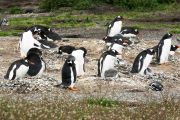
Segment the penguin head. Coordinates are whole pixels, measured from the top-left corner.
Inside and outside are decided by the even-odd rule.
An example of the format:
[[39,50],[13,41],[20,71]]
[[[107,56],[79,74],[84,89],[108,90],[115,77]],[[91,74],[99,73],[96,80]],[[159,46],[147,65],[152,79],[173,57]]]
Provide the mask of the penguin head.
[[139,33],[138,29],[134,29],[134,34],[137,34],[135,35],[139,34]]
[[176,51],[179,47],[180,49],[180,46],[175,45],[171,45],[171,47],[170,51]]
[[118,16],[113,20],[116,21],[120,21],[124,18],[122,16]]
[[110,49],[108,52],[109,54],[115,56],[120,54],[115,50],[114,49]]
[[154,55],[155,54],[155,50],[152,48],[148,49],[147,50],[147,54]]
[[84,51],[83,57],[85,57],[87,53],[87,50],[83,47],[78,48],[83,51]]
[[171,33],[167,33],[163,36],[162,40],[168,39],[172,37],[173,35]]
[[35,54],[39,56],[40,58],[42,55],[42,51],[40,49],[36,48],[32,48],[28,51],[27,56],[31,54]]
[[66,63],[70,66],[72,66],[74,64],[75,58],[75,57],[71,55],[70,54],[66,60]]

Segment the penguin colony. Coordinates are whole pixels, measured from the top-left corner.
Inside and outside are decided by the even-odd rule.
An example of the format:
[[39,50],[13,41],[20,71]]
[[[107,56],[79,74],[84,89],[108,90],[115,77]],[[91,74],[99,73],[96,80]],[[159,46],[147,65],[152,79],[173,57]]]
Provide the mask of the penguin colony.
[[[4,78],[11,80],[21,79],[27,76],[36,76],[41,77],[43,73],[46,69],[46,64],[42,57],[42,53],[41,49],[49,49],[59,47],[52,41],[57,40],[61,40],[61,38],[58,34],[54,32],[49,28],[39,25],[34,25],[26,30],[22,35],[19,41],[19,46],[21,59],[15,61],[10,65]],[[103,79],[111,78],[118,79],[118,71],[116,68],[123,60],[123,49],[130,46],[135,45],[133,38],[138,38],[139,30],[131,27],[122,27],[123,20],[123,16],[117,16],[108,26],[107,30],[106,35],[103,39],[106,44],[105,50],[102,54],[98,60],[98,72],[97,76]],[[171,44],[172,37],[172,33],[166,33],[162,38],[159,43],[155,46],[142,51],[136,56],[132,65],[131,74],[138,74],[143,76],[151,74],[151,70],[149,67],[154,55],[156,58],[157,64],[162,65],[168,63],[169,56],[174,54],[174,53],[180,46]],[[79,90],[75,86],[76,81],[79,76],[83,76],[85,72],[85,58],[87,54],[87,50],[83,47],[77,48],[74,46],[65,45],[58,48],[58,53],[62,56],[67,55],[66,59],[62,68],[61,71],[62,72],[61,77],[62,83],[59,85],[65,88],[74,91]],[[157,91],[161,91],[164,87],[160,84],[162,83],[154,82],[149,85],[153,90]]]

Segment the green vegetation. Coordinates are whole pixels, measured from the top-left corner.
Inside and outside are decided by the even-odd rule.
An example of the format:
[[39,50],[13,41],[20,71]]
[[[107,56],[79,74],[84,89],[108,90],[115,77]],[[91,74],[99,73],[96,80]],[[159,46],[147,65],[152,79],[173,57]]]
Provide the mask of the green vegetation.
[[9,9],[9,13],[12,14],[22,14],[23,13],[23,9],[19,7],[15,6],[10,8]]
[[40,4],[40,7],[49,11],[54,10],[56,10],[61,7],[72,7],[76,9],[88,9],[96,7],[98,7],[103,4],[107,4],[118,7],[128,10],[134,10],[145,11],[156,10],[164,7],[161,6],[163,6],[172,4],[176,4],[176,0],[42,0]]
[[79,120],[104,119],[108,119],[106,120],[113,119],[132,119],[137,120],[142,119],[155,120],[153,119],[165,120],[169,119],[170,120],[176,119],[180,119],[180,102],[169,101],[165,101],[160,103],[155,102],[151,103],[144,104],[136,103],[120,102],[102,98],[98,99],[99,98],[89,98],[82,100],[78,101],[70,100],[66,100],[62,99],[50,101],[46,99],[42,99],[41,101],[29,101],[20,99],[16,100],[9,100],[3,99],[5,100],[0,100],[0,119],[2,120],[17,119],[21,119],[25,120],[30,119],[35,120],[40,119],[44,119],[44,120],[48,119],[57,120],[61,119],[64,120],[66,119]]

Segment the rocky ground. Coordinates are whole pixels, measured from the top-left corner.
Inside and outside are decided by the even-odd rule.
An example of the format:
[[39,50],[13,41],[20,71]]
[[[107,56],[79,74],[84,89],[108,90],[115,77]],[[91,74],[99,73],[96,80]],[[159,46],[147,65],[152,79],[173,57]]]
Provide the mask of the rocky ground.
[[[141,30],[139,36],[140,42],[133,47],[129,47],[124,49],[123,58],[127,64],[123,66],[119,66],[119,78],[115,80],[104,80],[96,76],[97,72],[97,61],[102,53],[105,46],[104,42],[101,40],[104,36],[106,30],[97,28],[98,29],[80,29],[58,30],[56,31],[61,35],[69,33],[77,34],[81,34],[84,38],[65,38],[61,41],[54,42],[59,46],[64,45],[72,45],[77,47],[84,46],[88,51],[86,58],[86,72],[84,76],[78,77],[76,85],[80,91],[75,92],[71,92],[54,86],[61,82],[61,69],[64,62],[64,58],[62,58],[56,53],[56,49],[48,50],[43,50],[43,55],[45,62],[46,60],[47,68],[42,77],[39,78],[26,76],[25,78],[18,80],[14,80],[10,81],[3,78],[8,68],[12,62],[20,58],[20,54],[17,48],[19,37],[0,37],[1,44],[0,51],[0,97],[15,98],[13,99],[21,98],[29,100],[39,100],[45,97],[52,100],[60,98],[65,98],[77,100],[87,97],[102,97],[109,98],[114,100],[123,101],[137,102],[160,101],[164,99],[168,99],[172,98],[176,99],[180,99],[180,53],[177,52],[175,55],[175,60],[170,62],[168,66],[159,66],[152,64],[150,67],[155,75],[151,76],[141,76],[130,74],[129,71],[131,68],[134,59],[139,52],[143,50],[154,46],[158,43],[161,38],[167,31],[165,30]],[[164,90],[161,92],[152,91],[152,90],[148,88],[149,83],[154,80],[159,81],[164,85]],[[174,35],[173,40],[174,45],[176,38],[180,38],[180,35]]]

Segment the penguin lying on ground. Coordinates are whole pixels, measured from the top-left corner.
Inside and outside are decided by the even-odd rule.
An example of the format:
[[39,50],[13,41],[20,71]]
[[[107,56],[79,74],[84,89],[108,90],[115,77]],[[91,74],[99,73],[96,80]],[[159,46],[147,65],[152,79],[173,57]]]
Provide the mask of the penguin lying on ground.
[[39,35],[39,39],[42,40],[52,41],[57,40],[61,40],[61,38],[57,33],[53,32],[50,28],[40,25],[35,25],[33,26],[32,26],[26,30],[26,32],[30,30],[32,31],[36,30],[40,31]]
[[23,78],[27,73],[29,69],[29,61],[30,63],[29,59],[28,61],[29,57],[26,57],[26,58],[18,60],[12,63],[8,69],[6,75],[3,77],[6,79],[13,80]]
[[64,88],[68,88],[68,89],[73,91],[77,91],[78,89],[74,87],[76,80],[77,76],[76,71],[76,66],[74,62],[75,62],[75,57],[70,55],[65,62],[62,68],[62,81],[61,86],[62,84]]
[[70,54],[76,49],[74,46],[66,45],[64,46],[60,46],[58,49],[58,54],[62,55],[63,54],[65,53]]
[[[134,44],[139,42],[139,40],[138,37],[137,36],[139,33],[138,29],[130,27],[122,27],[120,34],[124,37],[130,38],[128,39]],[[133,38],[137,38],[138,39],[138,40],[134,40]]]
[[112,49],[103,53],[98,61],[98,76],[104,78],[105,78],[106,75],[105,74],[106,71],[111,70],[113,70],[111,69],[115,70],[115,65],[117,64],[118,60],[116,56],[118,55],[118,52],[115,50]]
[[115,36],[115,35],[120,33],[122,26],[122,19],[124,19],[120,16],[117,16],[109,25],[107,29],[107,34],[106,35],[111,37]]
[[43,55],[42,54],[41,51],[36,48],[31,48],[33,49],[30,49],[27,55],[27,57],[16,61],[12,63],[8,69],[8,70],[5,76],[3,77],[6,79],[13,80],[22,78],[27,74],[31,75],[29,76],[41,75],[44,70],[45,66],[44,62],[41,60],[39,60],[39,56]]
[[172,34],[168,33],[164,35],[160,41],[157,47],[157,60],[158,64],[162,65],[163,64],[167,63],[168,62],[168,58],[170,53],[171,46]]
[[138,29],[130,27],[122,27],[122,30],[121,28],[120,34],[124,37],[130,38],[135,37],[139,34],[139,33]]
[[123,42],[128,44],[129,45],[133,43],[129,40],[129,38],[124,37],[120,34],[118,34],[112,37],[107,36],[102,39],[105,41],[105,42],[107,46],[109,46],[114,43],[118,43],[122,41]]
[[81,47],[77,49],[72,52],[71,55],[75,57],[75,62],[76,68],[77,76],[81,76],[84,75],[85,71],[85,57],[87,53],[87,50],[83,47]]
[[148,68],[148,67],[152,60],[153,56],[155,53],[156,52],[152,49],[149,49],[145,50],[138,54],[135,59],[132,67],[131,73],[137,73],[141,75],[145,75],[149,73],[150,71]]
[[31,64],[29,64],[29,69],[27,73],[29,76],[36,76],[40,77],[45,70],[46,69],[46,65],[42,57],[42,52],[37,48],[32,48],[28,51],[27,56],[29,57],[27,57]]

